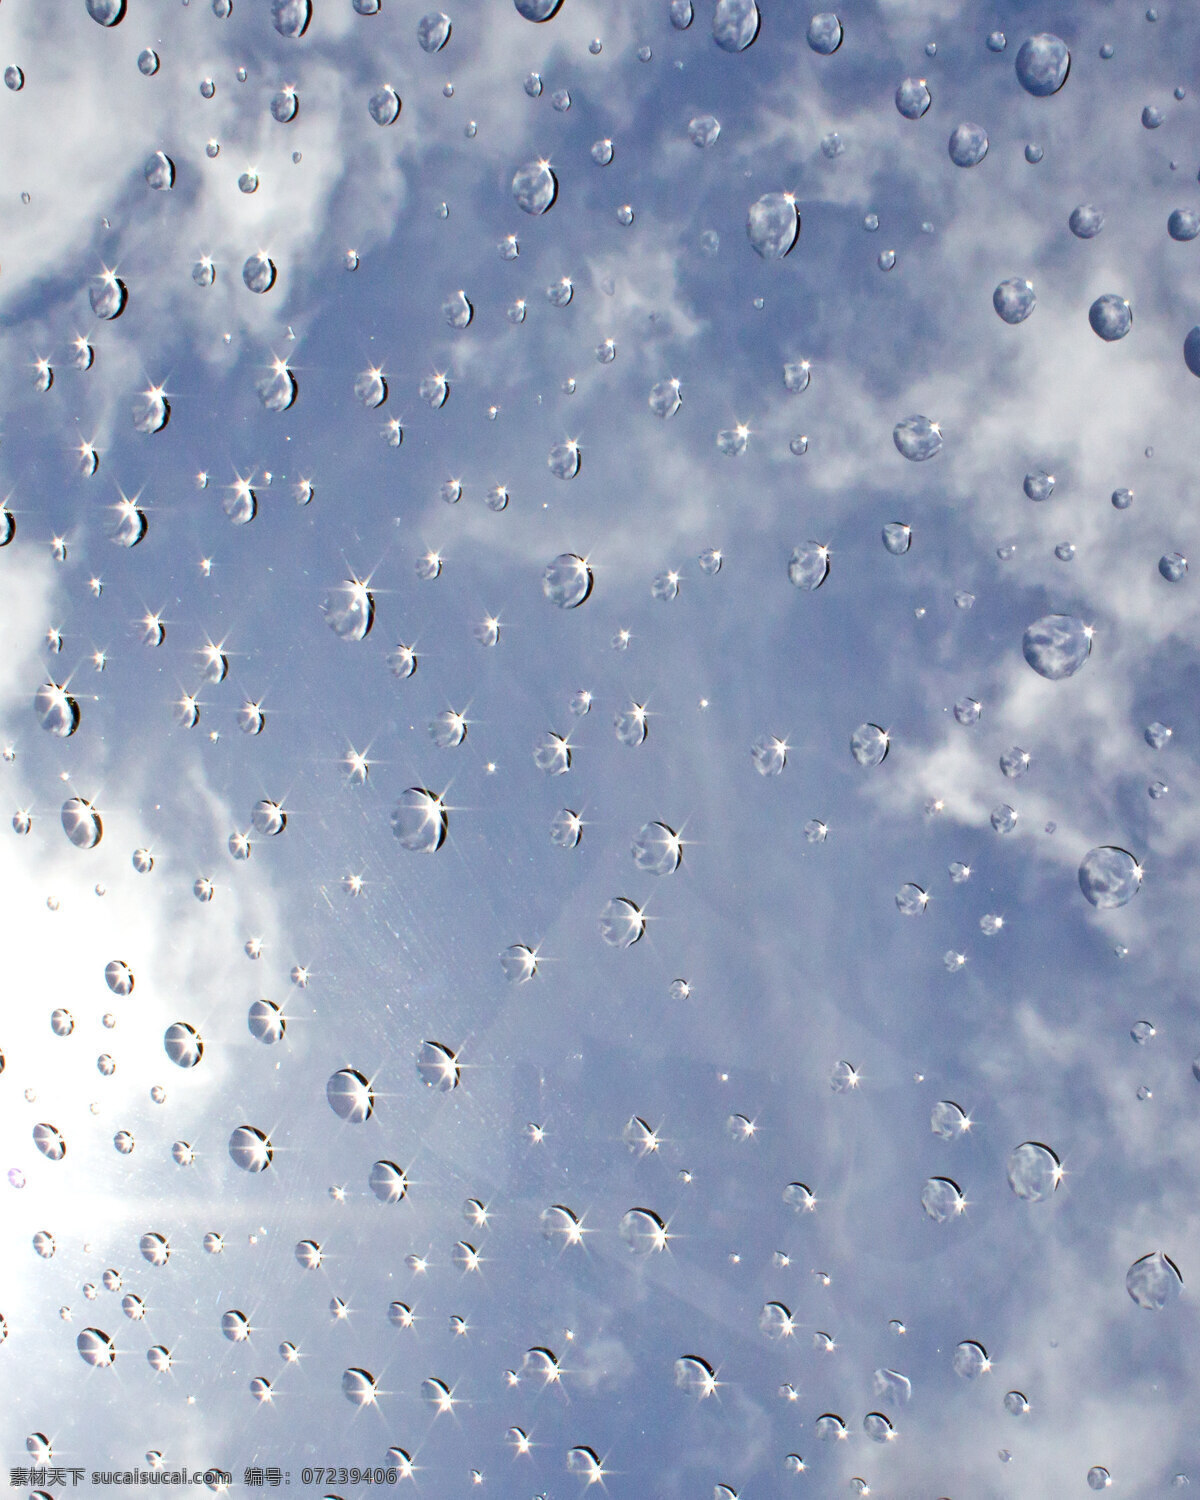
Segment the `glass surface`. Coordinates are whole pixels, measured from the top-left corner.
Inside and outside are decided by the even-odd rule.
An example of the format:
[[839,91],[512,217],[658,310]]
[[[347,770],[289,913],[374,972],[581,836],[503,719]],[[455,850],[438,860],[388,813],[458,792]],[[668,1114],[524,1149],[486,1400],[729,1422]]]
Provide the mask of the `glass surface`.
[[446,13],[378,0],[9,0],[0,7],[0,384],[0,828],[6,990],[0,1011],[0,1450],[15,1493],[64,1494],[73,1473],[158,1473],[346,1499],[382,1482],[424,1495],[752,1497],[1158,1494],[1197,1480],[1200,1031],[1195,1005],[1200,617],[1194,607],[1200,193],[1192,80],[1200,20],[1190,7],[873,4],[824,13],[741,0],[477,0]]

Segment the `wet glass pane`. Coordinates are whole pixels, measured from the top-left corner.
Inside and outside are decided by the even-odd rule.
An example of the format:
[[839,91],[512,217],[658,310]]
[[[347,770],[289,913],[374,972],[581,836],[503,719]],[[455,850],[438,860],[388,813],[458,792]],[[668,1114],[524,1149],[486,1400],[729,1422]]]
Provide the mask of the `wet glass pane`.
[[12,1490],[46,1496],[124,1475],[349,1498],[377,1484],[512,1496],[1062,1496],[1114,1485],[1147,1497],[1195,1482],[1199,1030],[1193,1000],[1200,618],[1193,604],[1200,202],[1192,77],[1200,23],[1186,7],[861,4],[835,14],[741,0],[474,0],[445,14],[382,0],[9,0],[0,9],[0,343],[5,414],[0,448],[0,881],[7,988],[0,1014],[0,1426]]

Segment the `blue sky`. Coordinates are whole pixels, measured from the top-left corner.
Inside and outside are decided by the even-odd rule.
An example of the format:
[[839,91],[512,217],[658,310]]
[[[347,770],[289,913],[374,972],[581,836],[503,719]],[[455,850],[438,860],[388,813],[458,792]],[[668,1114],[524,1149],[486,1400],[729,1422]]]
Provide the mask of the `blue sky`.
[[[0,61],[25,77],[3,95],[3,488],[16,533],[0,554],[9,641],[0,676],[9,1003],[0,1019],[6,1388],[2,1449],[13,1466],[40,1432],[64,1465],[245,1464],[381,1466],[402,1448],[422,1493],[578,1494],[590,1448],[612,1495],[812,1492],[1015,1497],[1084,1491],[1093,1466],[1147,1496],[1194,1472],[1195,1099],[1196,685],[1200,629],[1190,574],[1168,581],[1159,559],[1193,549],[1191,415],[1200,388],[1184,362],[1197,244],[1167,234],[1170,213],[1200,207],[1192,146],[1197,23],[1181,5],[854,5],[830,56],[807,44],[810,17],[763,5],[757,38],[739,54],[715,46],[708,0],[684,31],[654,8],[569,1],[540,25],[503,2],[456,12],[441,52],[418,45],[419,6],[318,0],[303,38],[280,36],[267,3],[129,5],[118,24],[13,0],[0,13]],[[1038,676],[1021,650],[1027,626],[1052,614],[1082,621],[1092,649],[1072,676]],[[1136,862],[1132,900],[1103,910],[1083,899],[1080,862],[1108,846]],[[1023,41],[1050,32],[1070,48],[1070,73],[1051,97],[1025,91],[1014,63]],[[413,787],[440,800],[447,834],[430,853],[401,847],[391,812]],[[758,256],[746,231],[752,204],[784,192],[801,227],[785,258]],[[1008,1157],[1024,1141],[1049,1147],[1063,1174],[1041,1203],[1009,1188]],[[1136,1305],[1125,1276],[1151,1253],[1169,1257],[1183,1285],[1159,1310]],[[542,575],[565,552],[587,560],[593,588],[577,609],[554,608]],[[321,607],[346,582],[371,592],[370,633],[339,637]],[[370,1081],[372,1117],[349,1124],[326,1101],[326,1080],[348,1067]],[[638,869],[630,846],[650,821],[682,836],[677,871]],[[70,795],[93,802],[104,836],[86,852],[66,840],[59,811]],[[31,705],[48,682],[78,703],[74,735],[47,733]],[[645,935],[625,949],[604,942],[599,917],[614,897],[634,903]],[[512,178],[548,160],[558,189],[546,212],[523,212]],[[667,1225],[665,1249],[634,1256],[618,1227],[635,1206]],[[788,560],[806,542],[828,548],[828,577],[812,592],[791,585]],[[427,1088],[416,1061],[431,1040],[457,1054],[458,1088]],[[992,293],[1012,277],[1032,282],[1037,305],[1016,325],[997,317]],[[892,435],[912,415],[938,424],[940,451],[908,461]],[[267,1171],[240,1171],[227,1142],[245,1124],[271,1140]],[[1128,336],[1097,338],[1088,310],[1106,294],[1130,303]],[[203,1058],[180,1070],[162,1046],[175,1021],[201,1034]],[[955,166],[946,143],[964,121],[989,137],[977,166]],[[128,291],[120,317],[96,318],[87,293],[109,271]],[[282,1007],[286,1036],[264,1046],[246,1024],[256,999]],[[380,1159],[408,1174],[403,1202],[377,1202],[368,1179]],[[881,764],[857,765],[850,738],[865,723],[889,736]],[[547,731],[567,739],[570,769],[553,777],[533,761]],[[170,412],[159,432],[135,430],[134,403],[160,389]],[[764,734],[787,744],[780,775],[758,775],[750,746]],[[76,1347],[88,1327],[112,1337],[116,1362],[93,1369]],[[894,102],[903,79],[925,79],[933,103],[913,121]],[[675,1384],[684,1355],[716,1372],[703,1400]],[[112,544],[125,497],[148,521],[136,547]],[[499,955],[519,943],[537,955],[527,983],[508,982]],[[257,386],[287,366],[296,401],[268,410]],[[946,1223],[921,1208],[930,1178],[954,1182]],[[466,721],[461,744],[440,749],[428,728],[446,710]],[[386,84],[403,100],[396,123],[378,126],[367,103]],[[346,1370],[369,1371],[376,1399],[359,1408],[342,1393]],[[648,1122],[658,1147],[638,1157],[621,1139],[631,1116]],[[651,410],[651,388],[677,380],[682,402],[668,418]],[[947,1141],[930,1124],[943,1100],[970,1122]],[[263,798],[288,814],[276,838],[253,829]],[[550,841],[562,809],[582,820],[575,849]],[[759,1330],[765,1303],[787,1307],[787,1338]],[[987,1351],[978,1379],[955,1371],[965,1341]],[[242,276],[257,254],[277,272],[261,295]],[[40,1155],[35,1125],[61,1131],[66,1157]],[[580,1221],[578,1243],[542,1218],[556,1204]],[[114,957],[135,972],[128,997],[104,984]],[[1091,239],[1068,228],[1083,203],[1104,215]],[[155,151],[175,165],[169,191],[146,182]],[[373,369],[388,393],[369,409],[354,388]],[[147,1231],[171,1242],[165,1267],[138,1252]],[[631,709],[646,717],[640,745],[613,732]],[[559,445],[579,445],[574,478],[549,467]],[[903,556],[882,544],[889,522],[912,527]],[[246,1314],[248,1341],[221,1335],[228,1310]],[[421,1394],[434,1377],[453,1395],[440,1414]],[[721,130],[700,148],[688,126],[711,114]],[[286,124],[270,108],[285,87],[300,101]],[[790,1182],[811,1188],[811,1213],[784,1201]],[[398,644],[417,653],[410,678],[389,666]],[[1011,747],[1029,752],[1025,776],[1001,773]]]

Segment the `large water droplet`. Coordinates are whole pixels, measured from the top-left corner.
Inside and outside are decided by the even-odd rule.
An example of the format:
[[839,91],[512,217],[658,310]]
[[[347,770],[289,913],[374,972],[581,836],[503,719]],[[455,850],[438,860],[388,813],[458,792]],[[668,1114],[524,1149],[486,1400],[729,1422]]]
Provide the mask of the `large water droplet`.
[[671,873],[678,869],[682,854],[682,841],[677,833],[664,823],[651,822],[644,825],[635,838],[631,850],[632,858],[639,869],[659,876]]
[[[111,1336],[98,1328],[90,1327],[82,1330],[76,1338],[77,1350],[84,1362],[92,1367],[107,1368],[112,1366],[116,1357],[116,1348]],[[99,3],[99,0],[90,0],[90,3]],[[114,24],[112,21],[103,24]]]
[[1116,846],[1098,846],[1087,853],[1079,867],[1078,878],[1083,895],[1095,908],[1106,909],[1123,906],[1133,899],[1140,887],[1142,876],[1141,869],[1130,853]]
[[525,164],[514,175],[511,186],[514,200],[526,213],[537,216],[547,212],[553,205],[557,197],[558,183],[548,161],[539,159]]
[[1031,95],[1045,97],[1056,93],[1066,81],[1070,66],[1070,53],[1065,43],[1058,37],[1050,33],[1041,33],[1029,38],[1021,45],[1015,60],[1016,75],[1022,87]]
[[1059,1157],[1048,1147],[1038,1142],[1025,1142],[1014,1149],[1009,1155],[1006,1168],[1009,1185],[1017,1197],[1029,1202],[1038,1202],[1050,1197],[1057,1189],[1063,1177]]
[[747,219],[747,233],[752,247],[764,259],[781,259],[787,255],[795,244],[800,228],[800,218],[793,195],[783,192],[772,192],[762,196],[750,207]]
[[1040,676],[1052,680],[1059,680],[1073,675],[1087,659],[1091,651],[1092,631],[1078,617],[1063,615],[1048,615],[1031,624],[1024,633],[1022,649],[1026,661]]
[[1133,318],[1131,307],[1127,300],[1116,294],[1103,294],[1091,304],[1088,316],[1093,331],[1107,343],[1123,339],[1131,330]]
[[81,797],[71,797],[63,805],[61,811],[61,821],[64,832],[69,840],[75,847],[89,851],[101,842],[103,834],[102,820],[91,802]]
[[982,126],[972,122],[962,122],[952,131],[948,144],[948,149],[951,160],[959,167],[970,168],[980,163],[987,155],[989,144],[987,133]]
[[893,440],[898,451],[907,459],[914,461],[926,461],[941,451],[943,442],[940,426],[924,415],[913,415],[899,421],[893,431]]
[[788,566],[788,576],[793,585],[804,591],[814,591],[822,585],[828,576],[830,555],[828,547],[814,541],[808,541],[796,547],[791,554]]
[[1011,325],[1019,324],[1030,316],[1036,305],[1036,296],[1032,283],[1022,278],[1011,278],[998,284],[993,294],[993,307],[1002,320]]
[[607,902],[600,915],[599,924],[602,937],[609,946],[621,949],[628,949],[640,940],[645,931],[646,919],[641,909],[630,898],[616,897]]
[[164,1034],[164,1049],[171,1061],[181,1068],[189,1069],[196,1066],[204,1056],[204,1043],[198,1032],[189,1023],[177,1022],[169,1026]]
[[366,584],[356,579],[350,579],[330,590],[321,605],[327,624],[339,638],[354,642],[362,641],[370,632],[374,619],[374,597]]
[[250,1173],[259,1173],[269,1168],[272,1162],[274,1150],[272,1143],[264,1132],[255,1127],[244,1125],[236,1128],[230,1135],[228,1149],[231,1160],[241,1169]]
[[419,1076],[427,1086],[440,1092],[448,1092],[458,1087],[460,1080],[460,1072],[457,1056],[450,1048],[436,1041],[423,1041],[417,1053],[416,1065]]
[[821,13],[813,16],[810,21],[806,36],[809,47],[816,53],[823,56],[831,55],[837,51],[843,41],[843,28],[837,15],[833,13]]
[[712,36],[718,47],[729,53],[742,52],[752,44],[757,36],[761,22],[760,14],[754,0],[717,0],[712,25]]
[[1139,1307],[1149,1310],[1160,1310],[1177,1298],[1182,1288],[1182,1277],[1175,1263],[1160,1250],[1138,1259],[1128,1270],[1125,1283],[1128,1293]]
[[406,790],[401,796],[391,814],[392,832],[404,848],[416,852],[434,852],[442,846],[448,831],[448,812],[440,797],[426,789],[414,787]]

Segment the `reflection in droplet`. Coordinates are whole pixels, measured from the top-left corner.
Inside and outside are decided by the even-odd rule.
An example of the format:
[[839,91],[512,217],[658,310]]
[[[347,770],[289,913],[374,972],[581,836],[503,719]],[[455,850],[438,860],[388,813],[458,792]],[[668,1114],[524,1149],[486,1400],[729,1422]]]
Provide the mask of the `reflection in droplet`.
[[536,953],[525,944],[513,944],[500,954],[500,964],[506,979],[511,983],[522,983],[532,979],[537,972],[538,965]]
[[326,1097],[331,1109],[343,1120],[355,1124],[362,1123],[369,1119],[374,1112],[375,1094],[367,1078],[355,1068],[344,1068],[331,1075],[326,1086]]
[[1123,906],[1133,899],[1141,885],[1142,871],[1131,854],[1117,846],[1099,846],[1089,851],[1079,867],[1078,878],[1081,889],[1086,899],[1096,908],[1107,909]]
[[932,1177],[926,1183],[921,1195],[921,1204],[926,1215],[935,1222],[941,1224],[960,1215],[965,1211],[966,1203],[959,1186],[950,1178]]
[[143,173],[148,186],[156,190],[169,190],[174,187],[175,175],[175,167],[173,161],[160,150],[153,153],[144,163]]
[[250,1173],[259,1173],[270,1167],[274,1153],[273,1145],[266,1134],[255,1127],[244,1125],[236,1128],[230,1135],[228,1146],[229,1155],[235,1165]]
[[850,747],[852,755],[857,764],[864,767],[873,767],[878,765],[887,757],[890,747],[889,735],[879,726],[872,723],[863,723],[856,728],[851,737]]
[[674,1383],[678,1389],[697,1400],[702,1400],[714,1394],[717,1388],[716,1374],[711,1364],[699,1356],[685,1355],[676,1360],[674,1368]]
[[177,1022],[168,1027],[164,1035],[164,1049],[171,1061],[181,1068],[189,1069],[197,1065],[204,1056],[204,1043],[198,1032],[189,1023]]
[[38,717],[42,728],[60,738],[67,738],[74,734],[80,722],[80,710],[77,702],[64,687],[50,681],[39,687],[34,699],[34,710]]
[[781,1302],[767,1302],[761,1310],[758,1319],[759,1330],[769,1339],[778,1340],[792,1337],[796,1328],[791,1311]]
[[793,585],[804,591],[816,591],[825,581],[830,571],[830,555],[828,547],[814,541],[808,541],[794,548],[788,563],[788,576]]
[[1106,342],[1116,341],[1125,337],[1131,329],[1133,317],[1129,302],[1117,294],[1108,293],[1100,296],[1091,305],[1088,316],[1093,331]]
[[460,1070],[456,1055],[451,1049],[436,1041],[423,1041],[417,1053],[416,1065],[419,1076],[427,1086],[440,1092],[447,1092],[458,1087],[460,1080]]
[[1041,33],[1027,39],[1020,47],[1015,60],[1016,75],[1022,87],[1029,93],[1037,97],[1045,97],[1056,93],[1066,81],[1070,66],[1070,55],[1066,43],[1051,33]]
[[444,843],[448,830],[448,812],[440,797],[424,788],[411,787],[402,794],[391,814],[392,832],[404,848],[416,852],[436,852]]
[[992,1367],[985,1348],[979,1342],[967,1340],[958,1344],[953,1355],[952,1366],[956,1375],[966,1380],[975,1380],[979,1375],[989,1372]]
[[252,1036],[266,1045],[272,1045],[283,1039],[286,1031],[287,1022],[279,1006],[268,999],[257,999],[250,1005],[248,1015],[248,1028]]
[[68,839],[75,847],[89,851],[101,842],[103,834],[102,820],[91,802],[81,797],[71,797],[63,805],[61,811],[61,824]]
[[1173,1260],[1160,1250],[1143,1257],[1130,1266],[1125,1283],[1130,1296],[1139,1307],[1149,1310],[1160,1310],[1177,1298],[1182,1288],[1182,1277]]
[[616,897],[607,902],[601,912],[599,922],[602,937],[609,946],[625,950],[637,943],[645,933],[646,921],[644,913],[633,901],[624,897]]
[[1032,283],[1023,278],[1011,278],[998,284],[993,294],[993,307],[1001,319],[1012,326],[1027,320],[1036,306],[1036,296]]
[[572,760],[571,749],[565,737],[549,731],[540,736],[535,742],[533,756],[536,767],[548,775],[563,775],[571,768]]
[[793,248],[800,230],[800,218],[793,195],[785,192],[772,192],[762,196],[750,207],[747,219],[747,233],[753,249],[765,260],[783,259]]
[[417,32],[418,43],[422,50],[430,54],[440,51],[449,39],[452,31],[451,19],[442,12],[432,12],[423,16],[418,23]]
[[91,1366],[99,1368],[110,1368],[116,1359],[116,1350],[114,1342],[108,1334],[94,1326],[82,1330],[76,1339],[77,1350],[84,1362]]
[[936,455],[942,449],[943,441],[940,426],[927,417],[920,415],[914,415],[897,422],[893,432],[894,445],[905,458],[914,461],[925,461]]
[[898,111],[905,119],[914,120],[921,118],[928,110],[932,101],[926,80],[908,76],[896,89],[895,104]]
[[810,48],[819,55],[825,56],[832,55],[841,45],[843,38],[843,28],[837,15],[833,13],[821,13],[813,16],[807,30],[807,41]]
[[375,607],[374,596],[365,583],[355,579],[350,579],[330,590],[322,603],[322,611],[331,630],[341,639],[355,642],[364,640],[373,626]]
[[368,112],[375,123],[381,126],[389,126],[395,122],[401,112],[401,101],[395,90],[389,85],[385,85],[373,92],[368,101]]
[[613,720],[616,737],[621,744],[631,747],[637,747],[645,741],[648,730],[647,717],[644,704],[631,703],[628,707],[615,713]]
[[735,53],[743,51],[755,41],[760,25],[760,16],[755,0],[717,0],[712,23],[712,34],[715,42],[724,52]]
[[1039,1202],[1051,1196],[1059,1187],[1063,1174],[1059,1158],[1049,1147],[1035,1142],[1024,1142],[1011,1152],[1007,1161],[1007,1174],[1010,1187],[1016,1196],[1028,1202]]
[[543,575],[543,592],[550,602],[563,609],[576,608],[587,599],[592,589],[593,575],[584,559],[573,553],[564,553],[555,558],[545,569]]
[[512,194],[518,206],[530,215],[539,216],[548,211],[554,204],[558,191],[558,183],[548,161],[539,159],[525,164],[514,175],[511,186]]
[[379,1160],[374,1163],[369,1173],[368,1184],[374,1196],[382,1203],[393,1204],[401,1201],[406,1195],[408,1188],[408,1179],[406,1173],[394,1162],[387,1160]]

